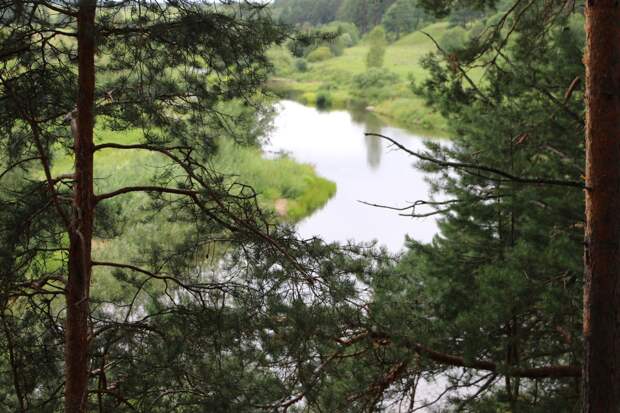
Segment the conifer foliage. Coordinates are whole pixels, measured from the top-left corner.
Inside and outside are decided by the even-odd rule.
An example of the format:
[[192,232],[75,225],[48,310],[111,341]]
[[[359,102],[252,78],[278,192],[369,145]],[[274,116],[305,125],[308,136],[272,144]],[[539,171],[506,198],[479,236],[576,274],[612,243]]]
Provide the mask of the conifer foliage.
[[[315,276],[323,261],[300,258],[301,245],[286,231],[274,227],[258,207],[254,191],[211,170],[209,159],[219,138],[235,120],[221,110],[222,103],[236,99],[251,108],[269,69],[264,50],[285,38],[285,30],[270,19],[260,2],[137,1],[13,1],[0,2],[0,163],[0,315],[0,411],[29,412],[64,412],[108,411],[181,412],[198,411],[249,411],[283,400],[299,386],[286,372],[312,368],[311,344],[271,341],[272,357],[262,353],[274,331],[292,328],[308,306],[328,304],[332,293],[344,298],[352,293],[351,286],[331,270],[332,279],[322,282]],[[133,177],[99,174],[98,165],[103,162],[133,162]]]

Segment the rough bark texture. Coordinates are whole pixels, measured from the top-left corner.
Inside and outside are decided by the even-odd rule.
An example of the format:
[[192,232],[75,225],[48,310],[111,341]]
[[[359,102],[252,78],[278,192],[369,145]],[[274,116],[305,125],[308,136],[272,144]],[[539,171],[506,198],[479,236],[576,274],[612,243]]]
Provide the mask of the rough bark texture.
[[89,333],[88,325],[89,303],[89,290],[91,274],[91,244],[94,214],[93,171],[93,134],[94,118],[93,111],[95,80],[94,56],[95,52],[95,16],[96,4],[95,0],[80,0],[78,19],[78,71],[77,132],[74,137],[75,141],[75,174],[73,216],[70,234],[69,273],[66,296],[67,314],[65,333],[65,413],[81,413],[87,411],[88,371],[88,351]]
[[587,109],[586,132],[586,232],[584,304],[584,321],[585,354],[583,378],[583,411],[590,413],[620,412],[620,327],[619,323],[620,305],[620,78],[620,3],[616,0],[588,0],[586,6],[586,25],[587,41],[585,62],[587,84],[586,99]]

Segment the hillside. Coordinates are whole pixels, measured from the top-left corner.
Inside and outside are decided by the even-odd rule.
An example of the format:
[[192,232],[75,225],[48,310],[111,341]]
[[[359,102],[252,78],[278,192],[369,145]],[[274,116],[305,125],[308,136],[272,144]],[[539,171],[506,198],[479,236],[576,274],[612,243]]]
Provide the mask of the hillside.
[[[412,81],[418,83],[428,76],[420,62],[423,57],[436,49],[433,43],[423,32],[419,31],[402,37],[398,40],[387,45],[383,67],[374,73],[374,79],[363,79],[367,72],[366,59],[370,46],[367,39],[363,39],[356,45],[344,49],[342,55],[311,62],[306,59],[296,58],[284,47],[271,50],[270,56],[276,68],[276,74],[271,81],[271,89],[281,96],[291,98],[307,104],[334,108],[359,107],[368,107],[392,123],[420,134],[432,136],[443,136],[447,134],[445,122],[441,115],[426,107],[422,99],[411,90]],[[427,26],[422,30],[436,39],[441,39],[452,31],[444,21]]]

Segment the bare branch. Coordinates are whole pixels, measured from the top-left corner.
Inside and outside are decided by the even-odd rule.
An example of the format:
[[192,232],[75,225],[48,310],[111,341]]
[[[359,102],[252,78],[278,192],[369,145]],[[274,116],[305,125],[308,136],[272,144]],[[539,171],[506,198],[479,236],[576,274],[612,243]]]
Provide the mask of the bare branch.
[[442,353],[417,343],[408,343],[409,347],[417,353],[427,357],[431,360],[440,364],[458,367],[471,368],[477,370],[487,371],[497,373],[502,373],[507,376],[535,379],[542,378],[556,378],[581,377],[581,366],[573,365],[554,365],[541,367],[521,368],[513,368],[507,367],[505,371],[495,362],[482,360],[467,360],[463,357]]
[[[445,167],[449,167],[457,169],[461,169],[469,171],[473,170],[487,172],[498,176],[504,178],[509,181],[526,184],[549,185],[567,187],[572,187],[582,189],[588,189],[585,184],[579,181],[571,181],[551,179],[541,178],[524,177],[516,176],[507,172],[495,168],[477,164],[445,161],[427,156],[413,151],[409,149],[395,140],[387,136],[375,133],[367,133],[364,135],[378,137],[386,140],[405,152],[421,160]],[[488,179],[495,180],[499,180],[489,177]]]
[[94,150],[95,151],[106,149],[121,149],[125,150],[136,149],[140,149],[152,151],[161,152],[177,150],[188,150],[192,147],[185,146],[163,147],[159,146],[155,146],[147,144],[138,144],[126,145],[114,143],[105,143],[103,144],[95,145]]
[[98,203],[101,201],[112,198],[117,196],[134,192],[148,192],[165,193],[188,196],[192,197],[198,194],[196,191],[184,189],[179,189],[155,186],[134,186],[130,187],[125,187],[112,192],[99,195],[95,197],[95,202]]

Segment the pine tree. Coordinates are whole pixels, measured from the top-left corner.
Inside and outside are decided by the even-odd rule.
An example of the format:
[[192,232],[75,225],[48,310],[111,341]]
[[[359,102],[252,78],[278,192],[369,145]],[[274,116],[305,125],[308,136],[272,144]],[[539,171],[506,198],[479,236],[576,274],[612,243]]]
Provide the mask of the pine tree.
[[[585,47],[586,82],[585,111],[587,115],[585,147],[586,172],[585,263],[583,326],[585,353],[573,352],[572,358],[584,360],[583,381],[583,411],[615,411],[618,406],[618,381],[615,376],[618,340],[615,334],[616,286],[618,280],[616,206],[618,199],[616,188],[618,171],[614,137],[617,112],[613,91],[616,83],[617,43],[609,40],[617,38],[618,5],[613,2],[587,2],[585,7],[587,43]],[[472,44],[472,50],[447,54],[448,66],[460,81],[452,82],[450,73],[435,65],[437,76],[426,85],[431,90],[445,90],[439,94],[431,93],[436,104],[438,96],[449,96],[448,100],[440,99],[446,114],[457,117],[463,123],[463,111],[457,102],[475,99],[485,101],[486,109],[478,109],[478,119],[484,119],[483,113],[502,105],[506,100],[497,96],[501,83],[490,89],[475,84],[467,75],[466,65],[487,54],[498,37],[503,39],[487,66],[498,67],[498,60],[507,60],[512,68],[518,66],[519,60],[504,51],[514,30],[504,31],[504,19],[489,31],[491,35]],[[429,249],[417,247],[424,254],[435,257],[429,264],[446,261],[444,254],[451,254],[467,243],[479,244],[481,232],[472,241],[462,231],[486,220],[476,214],[496,203],[495,228],[486,242],[501,243],[507,238],[502,233],[502,228],[509,229],[510,252],[520,245],[512,243],[524,236],[522,228],[524,199],[515,205],[512,200],[519,198],[512,188],[507,201],[500,185],[478,194],[487,203],[474,210],[463,209],[472,188],[466,187],[447,209],[450,213],[443,223],[457,222],[461,232],[449,232],[447,239],[441,239]],[[521,145],[531,140],[531,132],[516,134],[516,140],[509,140],[511,158],[496,168],[485,166],[495,164],[497,160],[489,159],[482,163],[486,149],[473,147],[470,140],[464,143],[460,162],[447,162],[443,156],[453,157],[457,154],[451,150],[435,153],[435,165],[456,166],[474,177],[487,179],[499,170],[508,182],[535,183],[508,172],[519,166],[515,143]],[[561,15],[576,12],[564,3],[558,4],[556,9],[539,9],[534,3],[525,5],[517,1],[510,10],[518,10],[518,14],[511,14],[513,27],[518,33],[520,24],[526,21],[532,26],[522,28],[519,39],[525,43],[530,42],[523,60],[531,58],[532,50],[540,50],[544,38],[540,34]],[[566,91],[563,99],[560,86],[549,89],[553,76],[546,75],[543,86],[532,80],[526,86],[533,93],[549,100],[549,104],[558,108],[567,119],[571,118],[579,125],[584,126],[580,109],[568,105],[583,76],[564,78]],[[506,260],[504,248],[478,249],[464,256],[476,258],[482,251],[498,251],[500,256],[480,258],[480,263],[496,263]],[[565,205],[553,205],[545,198],[554,191],[549,190],[534,197],[543,205],[578,220],[576,213],[566,211]],[[431,2],[421,1],[439,15],[447,15],[457,5],[454,1]],[[563,150],[550,143],[546,147],[578,169],[580,157],[568,155],[570,147]],[[501,69],[497,78],[510,85],[517,75],[519,79],[529,79],[530,68],[520,74],[513,74],[511,70]],[[511,284],[515,277],[506,272],[511,266],[505,264],[491,271],[502,275],[496,282]],[[463,175],[458,181],[444,174],[443,183],[450,182],[448,193],[473,179]],[[518,117],[510,118],[515,125],[526,125],[544,111],[540,110],[524,118]],[[518,393],[519,383],[516,388],[507,379],[506,391],[511,401]],[[496,5],[496,1],[473,1],[468,5],[481,8]],[[433,279],[460,267],[453,262],[451,266],[437,272]],[[549,113],[545,121],[551,124],[558,124],[558,113]],[[500,309],[515,309],[507,302],[491,309],[494,315]],[[574,302],[579,295],[573,292],[560,303]],[[572,134],[555,132],[553,136],[557,143],[560,136],[564,139]],[[514,362],[519,356],[508,349],[508,362]],[[467,301],[480,292],[476,290],[462,295]],[[522,256],[521,261],[536,255],[537,248]],[[507,319],[501,325],[514,326],[518,319]],[[512,105],[517,95],[511,90],[507,101]],[[565,336],[573,341],[580,334],[574,331]],[[541,55],[554,56],[555,50],[543,50]],[[548,297],[540,302],[546,305],[555,301]],[[463,285],[453,291],[460,294],[468,285]],[[584,148],[582,143],[574,142],[573,148]],[[547,317],[555,313],[548,309],[542,314]],[[556,237],[558,227],[547,233]],[[523,297],[535,297],[536,293],[528,292]],[[554,220],[534,221],[539,225]],[[508,336],[511,345],[515,343],[510,332]],[[472,269],[466,268],[463,273],[471,275]],[[507,287],[511,295],[521,296],[514,291]],[[549,266],[544,259],[538,267]],[[558,331],[565,335],[566,329],[559,327]],[[555,257],[561,257],[563,252],[554,252]],[[574,176],[566,170],[562,176]],[[474,336],[483,331],[476,327]],[[546,161],[550,157],[539,153]],[[508,211],[508,217],[498,211]],[[496,131],[504,130],[496,124]],[[529,19],[523,18],[529,14],[534,17]],[[422,285],[432,284],[427,279]],[[461,240],[453,244],[450,239]],[[578,56],[578,51],[574,51],[573,57]],[[468,132],[458,129],[459,134]],[[441,85],[450,85],[446,90]],[[579,205],[573,200],[570,205]],[[468,87],[461,86],[462,80]],[[463,263],[470,261],[460,258]]]
[[[450,145],[430,144],[428,152],[417,155],[423,168],[438,174],[431,184],[443,196],[435,200],[427,200],[440,216],[440,235],[429,245],[409,241],[409,251],[396,268],[384,268],[370,283],[374,294],[364,326],[369,342],[359,339],[354,349],[362,353],[365,344],[368,350],[350,366],[352,373],[339,375],[339,386],[374,408],[412,393],[419,377],[434,377],[441,372],[452,377],[454,386],[477,385],[475,398],[453,394],[449,398],[454,407],[480,411],[567,411],[579,406],[580,390],[576,384],[583,360],[581,336],[581,290],[583,211],[583,97],[576,79],[582,78],[583,18],[566,11],[556,14],[553,25],[541,19],[542,5],[519,9],[519,21],[509,21],[513,28],[508,44],[501,35],[490,37],[492,43],[472,43],[469,49],[442,53],[426,62],[431,77],[416,91],[424,94],[448,118],[453,130]],[[484,81],[477,83],[469,77],[466,64],[472,56],[484,56],[475,63],[486,62]],[[412,216],[425,215],[422,202],[412,209]]]
[[[181,362],[196,355],[205,355],[194,367],[216,366],[217,354],[201,346],[218,340],[214,330],[239,324],[239,318],[264,305],[258,269],[250,278],[248,269],[268,264],[291,276],[303,270],[295,261],[293,239],[285,242],[256,205],[256,194],[250,189],[212,171],[208,163],[218,139],[232,120],[222,110],[222,104],[236,98],[250,104],[269,72],[264,50],[285,38],[284,28],[274,24],[259,3],[165,2],[82,2],[37,2],[7,1],[0,5],[3,27],[0,33],[0,121],[2,153],[0,233],[2,337],[0,347],[4,408],[13,411],[58,411],[62,402],[67,413],[103,410],[185,411],[186,407],[212,403],[227,385],[208,382],[213,389],[198,391],[199,377]],[[135,162],[136,177],[149,169],[147,164],[156,157],[156,168],[138,178],[98,175],[98,165],[112,152],[116,161]],[[270,381],[255,397],[274,400],[281,391],[274,373],[246,369],[249,382]],[[207,256],[229,257],[229,277],[208,274],[201,269]],[[219,362],[226,352],[242,354],[246,349],[225,350],[241,343],[245,329],[239,329],[228,343],[219,346]],[[194,337],[204,339],[200,346],[184,341],[200,323],[212,322]],[[264,270],[274,288],[284,290],[292,278],[275,279],[272,270]],[[248,406],[257,401],[235,396],[228,403]],[[247,360],[235,358],[229,362],[242,371]],[[117,131],[126,133],[121,142],[108,139]],[[225,254],[231,248],[243,247],[240,252]],[[224,311],[228,302],[234,302],[234,310]],[[167,383],[164,374],[179,381]],[[215,312],[209,300],[223,312]]]
[[619,67],[620,61],[620,30],[617,23],[620,18],[620,5],[612,1],[586,2],[586,26],[587,42],[585,63],[586,67],[586,205],[585,266],[583,331],[585,340],[584,371],[584,412],[617,411],[620,407],[620,382],[617,371],[620,366],[620,338],[617,333],[619,327],[617,322],[620,309],[620,294],[618,290],[620,279],[619,245],[620,241],[620,222],[617,211],[620,206],[620,193],[618,189],[620,182],[620,128],[617,121],[620,109],[620,104],[616,90],[620,83]]

